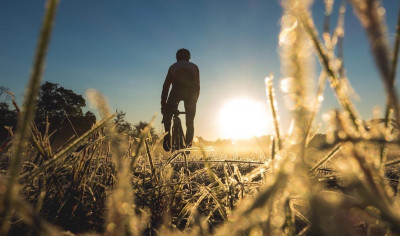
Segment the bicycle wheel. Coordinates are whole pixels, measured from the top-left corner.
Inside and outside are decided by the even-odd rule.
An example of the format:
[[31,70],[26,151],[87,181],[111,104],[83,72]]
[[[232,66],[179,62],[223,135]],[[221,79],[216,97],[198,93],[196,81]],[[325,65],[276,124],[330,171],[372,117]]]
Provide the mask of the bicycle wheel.
[[174,152],[176,150],[177,138],[177,134],[175,125],[173,125],[172,130],[171,145],[171,152]]
[[174,151],[186,148],[185,143],[185,139],[182,127],[181,121],[179,117],[174,117],[173,121],[172,134],[172,147],[171,149],[173,153]]
[[181,124],[180,122],[179,131],[179,149],[183,149],[186,148],[185,136],[183,132],[183,129]]
[[173,119],[172,136],[171,152],[173,152],[177,150],[179,150],[179,142],[180,144],[179,135],[179,129],[180,119],[178,117],[174,117]]

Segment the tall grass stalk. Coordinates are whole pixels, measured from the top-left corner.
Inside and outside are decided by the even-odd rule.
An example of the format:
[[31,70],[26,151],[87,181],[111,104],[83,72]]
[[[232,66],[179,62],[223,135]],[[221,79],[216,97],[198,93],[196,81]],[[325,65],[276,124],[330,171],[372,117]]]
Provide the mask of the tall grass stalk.
[[[133,201],[134,197],[133,192],[133,188],[130,180],[129,165],[130,160],[127,159],[125,155],[128,143],[127,137],[117,134],[115,127],[110,122],[106,123],[107,132],[111,146],[111,154],[116,167],[117,177],[117,186],[116,188],[107,199],[106,226],[106,235],[140,235],[146,226],[145,222],[147,221],[146,214],[139,216],[136,215],[136,207]],[[102,117],[106,117],[110,116],[109,107],[105,97],[95,90],[92,89],[87,91],[87,95],[93,105],[99,110]]]
[[[304,153],[306,140],[306,128],[310,118],[311,97],[308,89],[313,82],[312,59],[307,36],[302,28],[298,25],[297,20],[300,9],[308,11],[312,1],[282,0],[284,12],[282,19],[282,29],[279,37],[280,39],[282,61],[285,79],[282,88],[287,94],[290,104],[289,108],[292,112],[295,122],[294,130],[277,151],[269,167],[267,165],[257,168],[243,178],[252,179],[256,173],[263,176],[264,170],[269,169],[263,185],[253,199],[241,202],[235,215],[230,218],[232,219],[217,231],[217,235],[223,235],[229,232],[234,232],[239,235],[254,231],[260,234],[271,235],[293,232],[293,218],[290,196],[296,196],[304,199],[308,202],[310,187],[308,177],[305,171]],[[277,125],[276,104],[273,94],[272,76],[266,79],[267,94],[274,119],[277,139],[279,138],[279,126]]]
[[89,137],[99,130],[104,127],[104,125],[108,122],[110,122],[114,116],[112,116],[112,115],[107,118],[104,119],[98,123],[88,131],[59,152],[55,154],[52,158],[48,160],[40,166],[30,172],[25,173],[19,178],[24,181],[29,181],[31,180],[39,174],[45,171],[49,168],[54,166],[61,159],[69,154],[80,145],[87,140],[88,136]]
[[[400,121],[400,114],[398,98],[395,83],[395,77],[397,68],[397,64],[400,40],[400,10],[399,8],[395,40],[392,55],[390,55],[390,51],[387,34],[387,28],[384,19],[384,10],[379,0],[371,1],[373,0],[352,0],[355,11],[369,38],[372,52],[378,69],[381,75],[381,78],[384,84],[387,96],[387,103],[385,111],[385,127],[388,128],[390,116],[390,110],[394,109],[394,116],[398,125]],[[381,165],[383,168],[386,158],[386,146],[383,144],[380,151],[381,159]],[[397,190],[397,193],[396,201],[399,201],[400,198]],[[400,188],[400,184],[399,183],[397,189],[398,191]]]
[[340,144],[339,144],[334,148],[323,158],[315,165],[310,169],[310,172],[313,172],[323,165],[327,161],[332,157],[341,149],[342,145]]
[[270,155],[271,160],[274,160],[275,159],[276,151],[276,142],[274,136],[271,136],[270,140],[270,144],[271,148]]
[[[393,49],[392,61],[390,73],[390,77],[392,86],[394,86],[395,82],[397,67],[398,61],[398,57],[400,46],[400,7],[399,7],[397,24],[396,29],[396,36]],[[385,118],[386,122],[385,123],[386,127],[387,127],[389,123],[391,106],[390,101],[387,101],[387,103],[385,113]]]
[[141,136],[140,134],[139,142],[136,148],[135,154],[132,158],[130,162],[130,168],[133,169],[137,162],[139,155],[140,157],[141,149],[143,148],[146,138],[148,138],[150,132],[154,122],[156,116],[153,116],[151,120],[147,126],[141,131]]
[[273,85],[273,75],[271,74],[270,76],[265,78],[266,90],[267,96],[271,111],[272,117],[273,117],[276,140],[278,146],[278,150],[282,148],[282,143],[280,131],[279,118],[278,110]]
[[[310,7],[314,1],[304,1],[288,0],[282,2],[283,11],[281,34],[280,32],[281,61],[284,79],[282,89],[291,101],[291,106],[287,107],[292,111],[294,123],[293,129],[289,135],[288,147],[286,147],[288,163],[282,166],[284,169],[291,165],[296,167],[290,171],[287,171],[288,181],[294,183],[297,187],[286,185],[282,191],[289,192],[287,198],[295,196],[304,199],[308,206],[312,192],[310,180],[306,168],[305,154],[306,144],[309,133],[309,125],[312,121],[313,110],[315,105],[313,101],[312,89],[315,83],[313,54],[311,41],[306,32],[299,22],[302,13],[310,14]],[[291,217],[286,217],[284,228],[286,224],[286,232],[291,232]],[[290,200],[286,199],[283,203],[280,210],[287,213]]]
[[372,163],[367,162],[366,157],[359,152],[353,148],[351,151],[353,156],[357,161],[362,171],[362,173],[368,194],[365,197],[381,211],[382,218],[387,221],[391,224],[390,226],[393,231],[399,233],[400,231],[400,214],[396,209],[397,207],[391,196],[389,196],[385,187],[382,180],[380,180],[381,176],[375,171],[371,164]]
[[[398,56],[400,45],[400,8],[399,6],[397,23],[396,30],[396,36],[393,49],[392,62],[390,70],[390,78],[392,86],[396,85],[395,84],[395,82],[398,60]],[[389,99],[388,101],[387,99],[386,104],[384,119],[384,123],[387,130],[390,128],[390,120],[392,112],[392,105]],[[385,163],[386,165],[387,153],[387,148],[385,144],[382,144],[382,146],[380,152],[381,167],[381,171],[384,171]],[[396,194],[396,202],[400,202],[400,193],[399,195],[400,187],[400,183],[398,183]]]
[[360,120],[358,113],[355,108],[347,94],[345,90],[345,86],[341,80],[339,79],[340,77],[338,70],[339,69],[337,65],[338,63],[337,59],[332,56],[329,56],[329,54],[320,41],[315,27],[311,18],[309,14],[305,12],[301,12],[299,19],[301,24],[311,39],[318,56],[323,67],[329,78],[331,86],[334,90],[339,103],[349,115],[351,119],[353,127],[358,131],[359,127],[358,121]]
[[33,118],[36,108],[36,103],[40,84],[44,70],[46,56],[52,30],[54,23],[55,16],[58,4],[58,0],[48,0],[46,4],[46,10],[37,47],[30,78],[25,97],[23,111],[18,121],[15,143],[13,147],[13,153],[10,165],[8,171],[8,179],[6,193],[4,199],[1,199],[2,203],[5,207],[0,214],[1,223],[0,228],[2,234],[7,234],[10,227],[11,210],[13,207],[13,200],[16,194],[16,182],[22,166],[22,162],[27,145],[27,143],[29,136],[29,127]]
[[155,168],[153,162],[153,158],[151,154],[150,149],[149,139],[147,137],[145,140],[145,144],[146,152],[148,159],[151,171],[153,177],[157,177],[155,175]]
[[339,74],[342,79],[346,79],[347,81],[347,77],[345,76],[344,63],[344,49],[343,45],[344,33],[345,30],[344,25],[345,14],[346,10],[347,0],[343,0],[339,10],[339,17],[337,26],[335,32],[334,36],[338,37],[337,38],[337,44],[338,58],[341,62],[341,65],[339,70]]
[[310,132],[315,118],[320,107],[322,103],[324,97],[323,97],[326,81],[326,75],[323,70],[320,74],[320,76],[318,82],[318,86],[314,103],[314,106],[311,107],[311,112],[310,117],[308,123],[306,127],[305,134],[307,139],[306,142],[307,145],[312,138],[312,137]]
[[391,61],[390,51],[387,36],[387,29],[384,19],[384,10],[379,0],[351,0],[355,11],[369,38],[372,52],[378,69],[381,75],[381,78],[384,84],[388,100],[395,112],[395,117],[398,124],[400,121],[400,115],[398,97],[394,83],[395,67],[394,63],[397,63],[397,54],[392,59],[393,63]]
[[[284,13],[282,19],[282,29],[280,34],[281,58],[284,79],[281,84],[282,89],[286,94],[286,98],[291,101],[288,108],[292,111],[294,122],[293,129],[289,135],[289,141],[292,145],[289,150],[293,152],[292,147],[295,148],[296,164],[304,167],[304,155],[306,142],[308,134],[308,128],[312,118],[312,110],[315,105],[312,101],[311,89],[314,85],[315,81],[313,59],[313,55],[311,50],[312,45],[304,29],[297,23],[300,17],[300,13],[309,11],[312,1],[301,1],[289,0],[282,2]],[[324,85],[319,85],[320,88]]]
[[[325,0],[325,8],[324,31],[323,36],[325,44],[332,54],[337,42],[338,42],[343,38],[344,26],[343,28],[344,22],[345,4],[343,1],[341,6],[337,24],[334,33],[331,38],[330,29],[330,20],[332,12],[334,1],[332,0]],[[315,117],[320,107],[324,97],[324,92],[326,80],[327,76],[324,70],[322,70],[319,77],[318,86],[315,99],[314,104],[311,108],[311,114],[306,130],[306,134],[308,139],[307,144],[311,138],[310,133]],[[343,68],[343,58],[339,58],[341,61],[341,68]]]
[[325,4],[325,10],[324,27],[324,36],[325,34],[329,35],[330,29],[330,19],[332,12],[334,1],[335,0],[324,0]]

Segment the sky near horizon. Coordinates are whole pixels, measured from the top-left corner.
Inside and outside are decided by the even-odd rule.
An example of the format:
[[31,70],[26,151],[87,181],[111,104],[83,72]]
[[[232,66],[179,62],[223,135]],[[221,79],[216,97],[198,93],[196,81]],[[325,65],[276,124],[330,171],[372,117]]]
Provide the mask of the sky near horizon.
[[[278,0],[209,0],[199,1],[177,0],[125,0],[113,1],[101,0],[93,1],[71,0],[61,0],[48,53],[44,81],[50,81],[83,95],[87,89],[94,88],[106,95],[112,108],[125,111],[130,122],[149,121],[157,111],[156,128],[161,129],[160,99],[162,86],[169,66],[175,62],[175,54],[178,48],[188,48],[192,55],[191,61],[198,65],[200,72],[201,89],[195,121],[195,135],[213,140],[222,137],[218,126],[218,115],[224,104],[239,97],[246,97],[265,104],[267,110],[264,79],[268,75],[274,72],[276,93],[283,127],[287,127],[289,123],[289,113],[285,111],[278,82],[281,78],[278,39],[282,10]],[[2,0],[0,4],[0,85],[5,86],[15,93],[17,100],[21,102],[28,79],[44,10],[44,0]],[[360,100],[355,103],[363,118],[371,118],[374,105],[384,108],[385,99],[383,87],[372,58],[367,37],[352,9],[348,6],[345,19],[344,57],[348,77]],[[390,43],[394,40],[399,1],[383,0],[383,5],[386,9],[386,18]],[[324,16],[324,4],[322,0],[315,0],[312,10],[315,23],[321,33]],[[330,89],[327,87],[321,113],[339,107]],[[335,25],[340,1],[335,1],[331,26]]]

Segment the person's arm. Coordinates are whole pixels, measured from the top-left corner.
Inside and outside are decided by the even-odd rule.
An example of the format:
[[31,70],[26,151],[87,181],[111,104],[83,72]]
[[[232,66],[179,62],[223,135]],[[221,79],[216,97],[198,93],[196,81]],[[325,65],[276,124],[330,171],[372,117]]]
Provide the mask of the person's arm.
[[169,69],[164,83],[163,86],[161,97],[161,105],[163,108],[166,104],[169,91],[169,89],[172,83],[172,80],[170,71]]

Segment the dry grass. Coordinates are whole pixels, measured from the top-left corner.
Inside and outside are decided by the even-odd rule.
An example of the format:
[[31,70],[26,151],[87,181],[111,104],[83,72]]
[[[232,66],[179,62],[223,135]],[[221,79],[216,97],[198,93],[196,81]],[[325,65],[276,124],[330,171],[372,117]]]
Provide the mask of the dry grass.
[[[371,42],[373,55],[385,86],[388,99],[387,111],[383,118],[366,121],[360,117],[351,101],[349,80],[344,73],[341,41],[344,35],[344,3],[340,9],[338,24],[331,36],[329,25],[332,4],[328,1],[323,43],[319,38],[309,10],[313,1],[282,0],[283,13],[280,40],[281,54],[286,86],[284,90],[290,102],[294,125],[288,134],[283,134],[279,125],[278,108],[274,96],[272,76],[267,80],[267,96],[274,122],[275,135],[257,150],[228,152],[207,152],[201,149],[186,162],[183,154],[175,153],[173,157],[158,154],[159,145],[153,145],[147,140],[149,128],[144,129],[140,140],[133,140],[116,133],[106,99],[93,89],[87,93],[104,118],[83,135],[58,150],[53,150],[48,140],[49,133],[39,134],[32,121],[47,48],[58,0],[48,0],[44,21],[17,131],[9,148],[0,152],[0,231],[1,235],[16,234],[60,235],[66,232],[116,235],[166,234],[209,235],[341,235],[346,234],[385,235],[400,234],[399,161],[396,157],[399,149],[399,114],[396,90],[394,86],[399,40],[395,41],[393,53],[388,45],[380,2],[373,0],[355,0],[351,2]],[[330,83],[343,109],[331,112],[327,119],[329,130],[325,137],[313,131],[313,122],[323,99],[325,81]],[[312,62],[313,56],[311,46],[324,68],[317,82]],[[315,92],[311,89],[313,84],[318,85]],[[337,44],[339,55],[334,55]],[[394,120],[390,115],[394,109]]]

